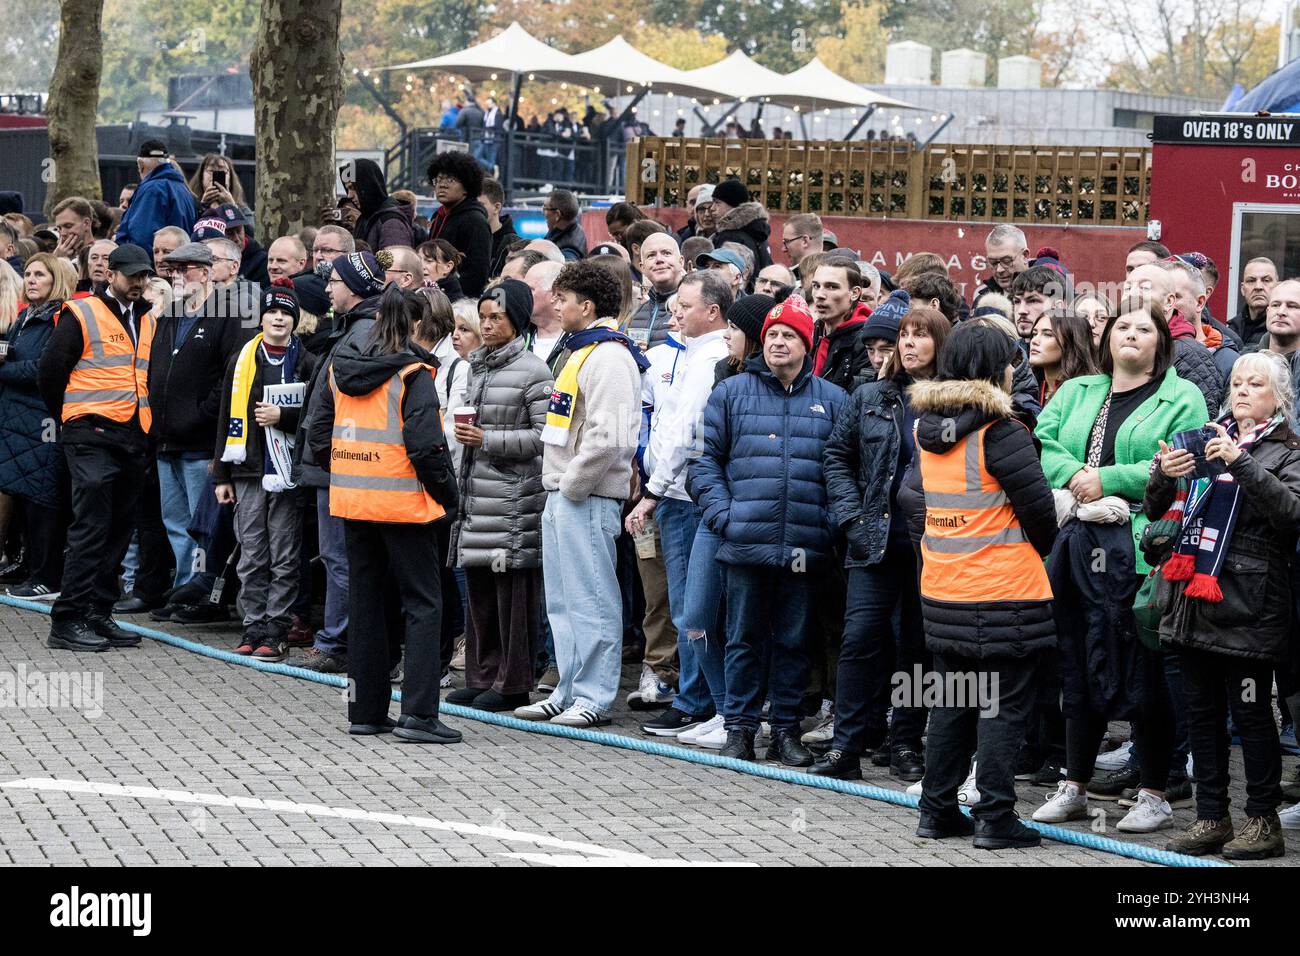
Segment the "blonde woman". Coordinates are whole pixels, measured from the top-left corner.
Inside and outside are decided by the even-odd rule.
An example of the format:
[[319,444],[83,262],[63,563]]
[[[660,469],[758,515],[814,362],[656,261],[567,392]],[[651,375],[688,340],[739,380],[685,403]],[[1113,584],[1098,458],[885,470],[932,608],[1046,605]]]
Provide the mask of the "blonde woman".
[[49,440],[49,412],[38,390],[37,368],[64,301],[72,295],[72,277],[63,260],[46,253],[38,253],[29,260],[24,270],[22,299],[28,304],[4,333],[5,353],[0,362],[0,492],[21,500],[26,546],[27,582],[7,589],[10,595],[32,598],[48,597],[60,589],[66,530],[61,490],[64,483],[62,450],[57,442]]

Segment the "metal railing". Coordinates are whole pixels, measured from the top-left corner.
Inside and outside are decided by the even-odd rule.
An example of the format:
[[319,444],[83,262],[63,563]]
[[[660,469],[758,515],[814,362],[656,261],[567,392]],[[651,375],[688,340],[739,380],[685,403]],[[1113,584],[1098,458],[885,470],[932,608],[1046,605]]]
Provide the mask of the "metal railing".
[[495,171],[507,192],[536,192],[548,185],[581,193],[607,194],[621,187],[621,154],[599,139],[564,141],[549,133],[520,130],[499,130],[491,141],[485,140],[482,130],[472,130],[467,138],[464,130],[422,127],[409,129],[385,154],[389,188],[428,192],[426,169],[435,154],[447,149],[466,149],[478,158],[486,170]]

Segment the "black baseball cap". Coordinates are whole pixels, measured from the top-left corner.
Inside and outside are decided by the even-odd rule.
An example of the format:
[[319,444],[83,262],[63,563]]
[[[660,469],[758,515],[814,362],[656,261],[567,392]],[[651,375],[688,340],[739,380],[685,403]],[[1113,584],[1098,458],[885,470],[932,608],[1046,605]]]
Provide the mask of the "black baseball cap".
[[110,253],[108,261],[108,267],[110,271],[117,272],[127,276],[134,276],[144,272],[153,273],[153,267],[149,254],[142,248],[133,244],[121,244]]
[[155,139],[151,139],[143,142],[140,146],[137,154],[139,158],[160,158],[165,159],[168,155],[168,151],[166,145],[160,141]]

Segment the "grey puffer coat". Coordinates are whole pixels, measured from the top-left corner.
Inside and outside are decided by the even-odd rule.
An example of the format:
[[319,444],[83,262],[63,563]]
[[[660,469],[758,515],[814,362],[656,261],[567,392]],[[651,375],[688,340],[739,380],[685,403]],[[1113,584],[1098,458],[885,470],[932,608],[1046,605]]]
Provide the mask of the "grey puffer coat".
[[484,437],[482,448],[464,446],[458,475],[461,509],[451,533],[451,562],[459,567],[492,567],[503,571],[541,566],[541,518],[546,498],[542,485],[542,433],[554,380],[547,366],[528,349],[521,335],[495,351],[480,348],[470,355],[470,382],[463,404],[477,408]]

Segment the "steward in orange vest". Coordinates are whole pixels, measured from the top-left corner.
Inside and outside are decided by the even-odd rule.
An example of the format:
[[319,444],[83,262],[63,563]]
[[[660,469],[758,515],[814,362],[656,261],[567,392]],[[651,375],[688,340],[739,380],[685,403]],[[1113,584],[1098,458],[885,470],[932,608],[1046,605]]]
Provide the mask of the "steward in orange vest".
[[1032,431],[1011,417],[1011,396],[989,382],[969,380],[915,382],[910,393],[918,421],[915,472],[924,495],[924,527],[919,550],[922,565],[920,585],[928,648],[969,657],[1022,657],[1055,643],[1050,587],[1043,561],[1057,533],[1053,497],[1040,468]]
[[[1012,337],[995,327],[963,322],[947,337],[937,358],[936,379],[912,384],[909,394],[916,417],[916,459],[900,497],[923,563],[920,585],[927,649],[933,653],[929,676],[897,689],[913,698],[926,685],[939,688],[939,699],[930,714],[917,836],[930,839],[972,835],[975,848],[996,849],[1039,846],[1041,836],[1016,818],[1015,771],[1031,713],[1045,677],[1045,651],[1057,643],[1052,596],[1042,557],[1050,552],[1057,530],[1054,498],[1040,464],[1038,446],[1031,430],[1014,416],[1010,389],[1021,354]],[[970,768],[974,750],[980,800],[972,810],[973,821],[960,813],[957,793]]]
[[[434,383],[436,362],[408,338],[425,305],[421,297],[390,285],[381,298],[379,311],[370,332],[340,343],[329,361],[307,435],[315,461],[328,464],[330,514],[343,519],[348,571],[348,674],[356,690],[348,704],[350,733],[360,735],[391,733],[407,741],[441,744],[458,742],[462,735],[439,722],[442,598],[435,522],[448,519],[456,510],[457,494]],[[404,660],[401,718],[395,722],[388,716],[390,693],[389,672],[399,658]]]
[[141,638],[117,626],[111,619],[112,606],[119,597],[118,572],[135,526],[136,510],[144,480],[148,432],[151,425],[147,375],[155,324],[143,294],[152,267],[147,252],[130,244],[120,246],[110,254],[108,283],[92,297],[66,301],[40,362],[38,385],[53,420],[62,423],[60,439],[69,470],[72,520],[67,535],[67,554],[60,594],[53,605],[49,647],[93,652],[138,644]]

